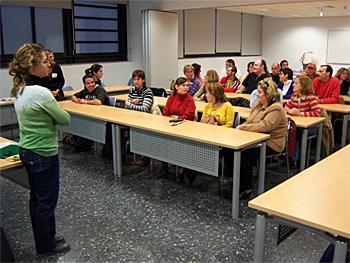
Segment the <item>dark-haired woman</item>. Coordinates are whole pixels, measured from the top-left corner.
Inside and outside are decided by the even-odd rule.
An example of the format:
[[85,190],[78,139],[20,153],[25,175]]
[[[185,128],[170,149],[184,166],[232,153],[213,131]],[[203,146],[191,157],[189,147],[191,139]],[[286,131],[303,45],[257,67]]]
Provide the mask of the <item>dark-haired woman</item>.
[[98,64],[93,64],[91,67],[85,70],[85,74],[88,75],[92,75],[94,78],[96,86],[97,85],[102,86],[100,87],[105,87],[105,85],[101,80],[104,74],[102,65]]
[[[166,105],[163,112],[163,116],[170,116],[177,119],[182,119],[189,120],[193,121],[195,117],[195,112],[196,108],[195,105],[194,100],[188,93],[189,83],[187,79],[183,77],[179,77],[179,78],[173,81],[171,85],[171,90],[173,90],[173,95],[168,98]],[[161,162],[161,168],[159,173],[157,177],[161,177],[167,174],[168,170],[168,166],[166,162]]]
[[20,158],[28,174],[28,180],[30,187],[30,214],[37,254],[54,254],[68,251],[70,247],[65,241],[63,237],[56,236],[55,209],[57,204],[59,191],[59,167],[58,146],[56,125],[67,125],[70,121],[70,115],[60,107],[52,94],[46,87],[41,86],[42,78],[48,77],[48,66],[49,62],[41,45],[35,44],[24,44],[17,51],[11,63],[9,72],[13,79],[13,87],[11,94],[16,97],[15,108],[19,123],[20,132],[19,151]]

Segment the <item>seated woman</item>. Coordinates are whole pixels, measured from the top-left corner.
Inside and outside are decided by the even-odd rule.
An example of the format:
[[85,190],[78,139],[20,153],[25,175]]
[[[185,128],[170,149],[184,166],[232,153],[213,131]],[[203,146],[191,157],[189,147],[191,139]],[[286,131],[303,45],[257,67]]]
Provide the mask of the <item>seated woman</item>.
[[[132,110],[150,113],[152,108],[153,102],[153,95],[152,90],[146,87],[146,83],[145,72],[141,70],[134,70],[132,74],[132,78],[134,83],[134,88],[129,90],[128,99],[125,103],[125,108]],[[135,161],[134,164],[143,167],[147,167],[150,162],[150,158],[144,157],[140,159]]]
[[[255,106],[246,122],[236,128],[243,130],[270,134],[270,138],[267,140],[266,155],[282,152],[285,146],[285,135],[286,137],[288,123],[286,114],[282,106],[279,102],[280,98],[276,84],[270,79],[264,79],[258,83],[258,102]],[[242,152],[240,175],[240,198],[243,199],[248,197],[252,192],[252,179],[253,167],[256,162],[258,155],[258,149],[254,148],[255,149],[249,149]]]
[[218,73],[214,70],[208,70],[204,78],[202,87],[197,91],[193,97],[194,100],[197,101],[207,101],[205,97],[205,92],[206,94],[205,88],[205,84],[208,83],[219,82],[219,77]]
[[194,70],[193,66],[189,65],[185,65],[183,69],[183,72],[189,82],[189,90],[188,92],[190,96],[192,96],[198,91],[200,84],[200,80],[194,76]]
[[146,87],[145,75],[144,71],[140,70],[135,70],[132,74],[132,78],[134,82],[134,88],[133,88],[129,90],[128,99],[125,103],[125,108],[137,111],[148,112],[150,112],[152,107],[153,101],[153,95],[152,90]]
[[91,67],[85,70],[85,74],[88,74],[93,76],[96,84],[100,86],[105,87],[105,85],[101,80],[104,74],[102,65],[98,64],[93,64]]
[[[311,117],[316,117],[320,116],[321,112],[318,103],[318,97],[314,94],[314,90],[312,85],[312,81],[309,77],[305,76],[298,76],[294,84],[294,92],[285,107],[285,111],[290,115],[296,116]],[[301,141],[300,139],[302,135],[300,129],[297,129],[297,135],[296,137],[297,141],[295,154],[291,157],[292,163],[291,167],[296,168],[300,153],[300,147]],[[314,128],[309,129],[308,135],[315,135],[317,131],[317,127],[312,127]]]
[[[173,90],[173,95],[168,98],[163,112],[163,116],[170,116],[177,119],[182,119],[189,120],[193,121],[195,117],[195,113],[196,107],[193,99],[188,93],[188,89],[189,83],[186,78],[180,77],[173,81],[171,85],[171,90]],[[168,170],[168,164],[164,162],[161,162],[161,169],[157,177],[158,178],[163,176],[167,174]]]
[[[82,104],[99,105],[109,105],[109,99],[108,94],[103,87],[96,85],[93,75],[85,75],[82,79],[84,85],[84,89],[74,94],[71,99],[73,102]],[[74,152],[80,152],[89,150],[93,144],[91,140],[83,138],[78,136],[74,136]],[[106,130],[107,134],[106,139],[111,138],[109,135],[108,128]],[[110,142],[106,141],[106,145]]]
[[209,118],[211,117],[215,119],[215,125],[225,126],[231,128],[233,127],[234,117],[234,111],[232,106],[227,100],[224,90],[223,86],[217,82],[212,83],[208,83],[205,85],[206,89],[206,97],[208,102],[205,106],[202,116],[201,122],[208,122]]
[[65,99],[64,94],[62,89],[65,83],[63,72],[60,66],[55,62],[55,58],[53,52],[49,50],[48,49],[45,53],[49,62],[50,63],[48,68],[49,70],[49,74],[46,78],[42,78],[43,83],[41,85],[49,89],[57,101],[61,101]]

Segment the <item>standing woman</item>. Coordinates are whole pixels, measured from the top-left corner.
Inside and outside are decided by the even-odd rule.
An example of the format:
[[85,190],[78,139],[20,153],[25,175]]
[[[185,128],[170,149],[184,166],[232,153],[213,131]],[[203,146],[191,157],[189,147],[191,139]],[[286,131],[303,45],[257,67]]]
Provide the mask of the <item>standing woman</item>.
[[30,213],[37,254],[54,254],[68,251],[70,247],[65,241],[63,237],[56,236],[55,213],[55,208],[57,203],[59,190],[59,167],[58,146],[56,125],[67,125],[70,121],[70,115],[60,107],[52,94],[47,88],[41,86],[42,81],[41,78],[48,76],[48,61],[42,46],[35,44],[24,44],[19,48],[10,65],[9,73],[13,78],[13,87],[11,94],[16,97],[15,108],[19,123],[20,131],[19,152],[21,160],[27,172],[30,189]]
[[95,80],[95,84],[101,86],[101,87],[105,87],[105,85],[101,80],[104,74],[102,65],[98,64],[93,64],[91,67],[85,70],[85,75],[93,75],[93,76]]
[[61,101],[64,100],[64,94],[62,89],[65,83],[65,81],[61,67],[55,62],[55,58],[53,52],[49,50],[48,49],[45,53],[50,64],[48,64],[49,71],[49,75],[48,76],[43,78],[42,81],[43,81],[42,85],[50,90],[57,101]]

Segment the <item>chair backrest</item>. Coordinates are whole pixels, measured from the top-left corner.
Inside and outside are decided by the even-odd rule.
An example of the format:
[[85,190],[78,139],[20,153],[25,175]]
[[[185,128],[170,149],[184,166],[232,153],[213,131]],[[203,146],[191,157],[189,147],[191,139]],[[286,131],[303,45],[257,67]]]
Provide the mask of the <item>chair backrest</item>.
[[237,112],[234,120],[234,123],[233,127],[236,128],[239,124],[240,126],[240,114],[241,113]]
[[71,86],[65,86],[61,89],[64,91],[68,91],[73,90],[73,87]]
[[149,88],[151,89],[154,96],[167,97],[167,93],[165,89],[163,88],[158,88],[153,87]]
[[110,96],[109,99],[109,105],[113,107],[115,107],[116,97],[114,96]]
[[297,127],[295,123],[292,119],[288,119],[288,128],[286,138],[286,151],[289,157],[293,156],[296,150],[296,133]]

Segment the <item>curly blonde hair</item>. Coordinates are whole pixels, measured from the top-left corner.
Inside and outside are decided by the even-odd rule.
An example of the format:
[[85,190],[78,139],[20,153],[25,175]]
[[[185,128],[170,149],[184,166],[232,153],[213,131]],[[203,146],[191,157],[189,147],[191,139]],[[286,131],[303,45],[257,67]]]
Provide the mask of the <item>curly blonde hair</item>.
[[277,86],[275,82],[269,78],[264,78],[264,79],[258,82],[258,87],[260,87],[266,95],[268,102],[267,104],[270,106],[272,104],[280,101],[280,95],[278,91]]
[[29,78],[32,68],[40,63],[42,58],[42,54],[44,50],[42,46],[37,44],[23,44],[17,51],[12,61],[9,66],[9,73],[13,78],[13,87],[11,91],[12,96],[16,97],[20,89],[25,86],[27,81]]

